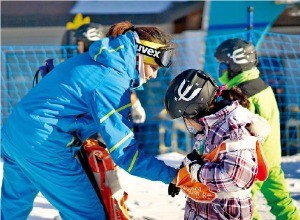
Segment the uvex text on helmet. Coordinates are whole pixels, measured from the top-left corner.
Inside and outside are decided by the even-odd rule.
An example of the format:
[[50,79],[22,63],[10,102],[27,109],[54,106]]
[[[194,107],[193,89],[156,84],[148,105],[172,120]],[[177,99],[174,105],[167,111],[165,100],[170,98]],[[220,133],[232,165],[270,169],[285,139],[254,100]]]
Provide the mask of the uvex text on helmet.
[[165,106],[166,110],[172,119],[181,117],[192,118],[196,116],[205,116],[208,110],[209,105],[213,99],[218,89],[218,87],[214,79],[208,74],[200,70],[188,69],[175,77],[170,83],[167,89],[165,96]]
[[218,46],[215,52],[215,57],[219,62],[223,62],[228,64],[229,68],[229,74],[232,77],[244,71],[249,70],[256,66],[258,62],[257,56],[257,52],[253,44],[242,39],[234,38],[235,39],[230,39],[223,42]]

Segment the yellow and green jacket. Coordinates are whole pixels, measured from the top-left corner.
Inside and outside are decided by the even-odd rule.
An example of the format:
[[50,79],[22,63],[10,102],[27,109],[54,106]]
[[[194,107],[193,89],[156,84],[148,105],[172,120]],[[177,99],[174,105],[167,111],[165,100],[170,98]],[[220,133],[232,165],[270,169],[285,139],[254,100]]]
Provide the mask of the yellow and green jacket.
[[271,132],[266,138],[263,144],[263,149],[266,160],[269,167],[278,166],[281,162],[281,154],[280,121],[279,111],[275,95],[271,87],[264,82],[260,77],[260,71],[256,68],[250,69],[252,70],[245,71],[240,74],[229,80],[226,73],[219,79],[222,83],[227,84],[228,89],[234,87],[232,86],[237,86],[242,89],[244,93],[248,96],[248,100],[250,101],[250,105],[249,110],[261,116],[266,119],[269,123],[271,128]]

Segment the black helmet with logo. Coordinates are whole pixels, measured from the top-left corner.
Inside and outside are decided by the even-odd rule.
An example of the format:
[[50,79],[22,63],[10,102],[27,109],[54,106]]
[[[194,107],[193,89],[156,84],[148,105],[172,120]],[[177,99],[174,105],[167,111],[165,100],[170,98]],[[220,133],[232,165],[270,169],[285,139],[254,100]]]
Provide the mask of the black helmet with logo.
[[102,25],[94,23],[88,23],[90,24],[85,24],[81,26],[77,29],[75,33],[75,37],[77,41],[83,41],[84,45],[84,51],[87,51],[90,45],[95,41],[99,40],[104,37],[105,37],[104,28]]
[[229,39],[225,41],[222,42],[217,48],[214,55],[217,60],[221,63],[224,63],[228,65],[229,78],[232,78],[240,73],[244,71],[249,70],[256,66],[258,62],[257,53],[257,52],[253,44],[242,39],[235,38],[233,39]]
[[218,87],[214,79],[208,74],[203,71],[193,69],[189,69],[184,71],[178,75],[172,80],[167,89],[165,96],[165,107],[167,111],[171,118],[175,119],[176,118],[183,117],[188,118],[201,117],[205,116],[209,109],[209,105],[214,98],[218,90]]

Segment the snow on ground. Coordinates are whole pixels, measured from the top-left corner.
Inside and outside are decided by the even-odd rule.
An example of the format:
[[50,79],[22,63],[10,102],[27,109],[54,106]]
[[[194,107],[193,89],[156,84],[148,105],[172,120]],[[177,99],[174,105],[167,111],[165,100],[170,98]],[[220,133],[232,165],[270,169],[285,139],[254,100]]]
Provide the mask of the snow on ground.
[[[167,189],[168,186],[160,182],[154,182],[141,178],[130,175],[123,170],[119,170],[119,176],[123,189],[130,195],[126,203],[132,216],[132,220],[183,220],[184,208],[186,197],[181,193],[174,198],[168,196]],[[300,154],[296,155],[283,157],[282,167],[285,172],[288,188],[292,196],[297,207],[300,207]],[[58,214],[57,210],[51,206],[45,198],[39,193],[35,200],[33,209],[28,219],[29,220],[47,220],[54,219]],[[163,160],[168,164],[172,166],[178,167],[183,157],[183,155],[176,153],[168,153],[157,156],[159,159]],[[263,220],[274,220],[275,218],[269,211],[270,208],[266,205],[266,202],[262,196],[258,194],[258,207]],[[2,171],[2,163],[0,163],[0,178],[2,179],[3,172]]]

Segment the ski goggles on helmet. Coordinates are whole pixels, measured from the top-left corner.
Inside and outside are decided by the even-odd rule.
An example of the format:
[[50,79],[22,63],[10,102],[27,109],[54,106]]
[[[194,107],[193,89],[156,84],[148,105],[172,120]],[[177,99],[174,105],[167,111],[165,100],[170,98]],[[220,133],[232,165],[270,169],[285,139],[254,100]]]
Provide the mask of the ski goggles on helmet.
[[151,65],[157,65],[161,67],[165,67],[169,68],[172,63],[172,60],[171,60],[173,56],[174,48],[164,45],[152,42],[143,40],[141,40],[141,43],[137,43],[137,53],[143,54],[144,56],[144,62]]
[[218,70],[219,77],[221,77],[227,70],[228,72],[229,65],[227,63],[223,62],[222,61],[219,65]]

